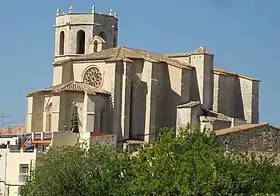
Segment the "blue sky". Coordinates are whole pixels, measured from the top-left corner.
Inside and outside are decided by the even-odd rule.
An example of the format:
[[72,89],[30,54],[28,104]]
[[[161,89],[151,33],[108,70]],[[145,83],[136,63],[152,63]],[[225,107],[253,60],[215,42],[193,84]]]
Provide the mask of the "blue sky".
[[235,72],[243,73],[262,80],[260,87],[260,121],[270,121],[273,125],[280,126],[279,114],[280,106],[277,102],[280,96],[279,86],[280,70],[278,55],[280,51],[280,23],[279,0],[233,0],[178,0],[174,1],[166,0],[97,0],[93,1],[85,0],[68,0],[64,1],[52,0],[43,1],[33,0],[0,0],[1,41],[0,54],[0,83],[1,87],[0,106],[0,113],[7,115],[6,122],[11,121],[12,125],[25,123],[27,102],[25,97],[27,92],[50,86],[52,82],[52,63],[54,47],[54,33],[53,28],[57,7],[64,11],[68,11],[69,5],[73,3],[73,12],[89,12],[94,3],[98,12],[109,12],[109,8],[117,11],[120,19],[119,28],[119,45],[163,53],[182,52],[192,51],[202,45],[215,54],[215,62],[216,66]]

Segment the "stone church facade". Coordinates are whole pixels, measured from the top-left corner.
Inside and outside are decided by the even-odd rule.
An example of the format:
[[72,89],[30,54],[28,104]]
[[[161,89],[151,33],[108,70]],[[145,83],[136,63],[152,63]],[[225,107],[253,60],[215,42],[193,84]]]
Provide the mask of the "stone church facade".
[[57,11],[55,30],[55,54],[53,66],[53,82],[52,86],[28,93],[28,107],[26,128],[28,132],[49,132],[64,131],[84,133],[94,132],[111,133],[117,134],[118,140],[143,140],[148,142],[154,140],[160,128],[180,126],[190,123],[192,126],[196,126],[210,130],[216,130],[248,123],[258,123],[259,119],[258,111],[259,101],[259,81],[253,78],[219,69],[214,66],[214,55],[201,46],[193,52],[173,54],[161,54],[118,46],[118,19],[117,14],[113,14],[111,10],[109,14],[97,13],[94,7],[91,13],[73,13],[71,7],[68,14]]

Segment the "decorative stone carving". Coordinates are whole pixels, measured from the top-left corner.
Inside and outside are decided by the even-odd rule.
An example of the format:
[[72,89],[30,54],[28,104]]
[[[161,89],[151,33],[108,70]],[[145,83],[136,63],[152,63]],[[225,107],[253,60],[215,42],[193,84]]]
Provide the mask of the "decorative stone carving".
[[89,69],[85,72],[83,80],[84,82],[96,88],[100,88],[102,84],[102,75],[100,71],[97,67],[93,67]]

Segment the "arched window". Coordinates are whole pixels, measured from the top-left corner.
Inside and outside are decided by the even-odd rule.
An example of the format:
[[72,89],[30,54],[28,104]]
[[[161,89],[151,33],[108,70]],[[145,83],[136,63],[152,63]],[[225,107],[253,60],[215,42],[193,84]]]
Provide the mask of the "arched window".
[[79,54],[84,54],[85,52],[85,32],[83,30],[79,30],[77,33],[77,38],[76,53]]
[[76,106],[73,107],[72,115],[72,119],[70,121],[71,125],[70,127],[70,131],[75,133],[79,133],[79,122],[78,107]]
[[95,39],[94,44],[94,52],[97,52],[98,50],[98,43]]
[[114,35],[113,46],[113,47],[117,47],[117,41],[115,36]]
[[106,35],[102,30],[99,35],[106,43]]
[[60,34],[59,49],[59,55],[64,55],[64,49],[65,35],[63,30]]
[[46,130],[44,131],[51,132],[51,125],[52,111],[52,103],[51,103],[47,106],[46,111]]

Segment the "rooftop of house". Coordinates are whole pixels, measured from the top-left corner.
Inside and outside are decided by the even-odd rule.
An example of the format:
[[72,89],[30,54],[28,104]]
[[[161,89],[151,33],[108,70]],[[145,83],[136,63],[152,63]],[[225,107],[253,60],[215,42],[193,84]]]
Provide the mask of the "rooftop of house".
[[228,128],[215,131],[216,135],[221,135],[230,134],[238,132],[243,132],[248,131],[254,128],[260,128],[266,126],[270,126],[268,122],[262,122],[264,123],[254,124],[246,124],[232,127]]
[[8,128],[7,128],[0,130],[0,135],[11,135],[15,134],[22,133],[26,132],[26,128],[25,125],[19,125],[14,127]]

